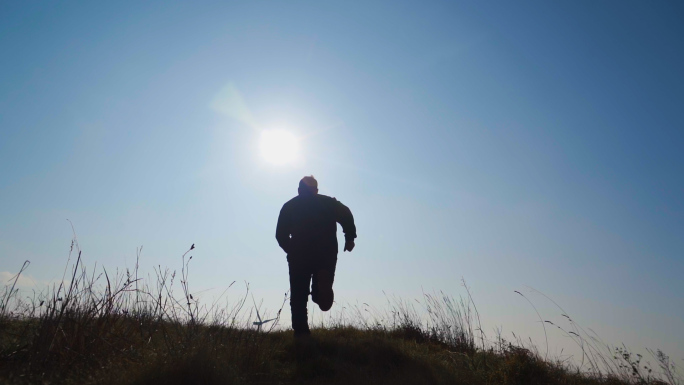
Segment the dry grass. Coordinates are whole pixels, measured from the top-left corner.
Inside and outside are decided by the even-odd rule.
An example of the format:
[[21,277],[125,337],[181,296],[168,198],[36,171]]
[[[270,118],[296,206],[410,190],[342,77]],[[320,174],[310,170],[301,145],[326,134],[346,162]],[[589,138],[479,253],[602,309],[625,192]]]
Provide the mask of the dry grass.
[[662,352],[653,352],[658,367],[650,368],[625,348],[612,351],[573,323],[566,334],[575,338],[584,355],[580,365],[550,360],[522,341],[507,341],[500,337],[490,340],[482,332],[478,313],[471,296],[457,300],[443,294],[425,294],[420,312],[410,303],[396,299],[389,300],[389,312],[375,313],[357,307],[321,328],[314,329],[312,341],[295,343],[291,333],[278,327],[279,313],[268,329],[258,330],[249,322],[254,318],[246,305],[249,291],[231,307],[203,306],[193,297],[187,278],[190,258],[183,254],[180,274],[167,270],[155,269],[152,279],[141,280],[137,269],[111,274],[104,269],[85,270],[78,245],[74,240],[63,283],[27,299],[21,299],[12,281],[0,298],[0,382],[12,384],[34,383],[125,384],[498,384],[681,384],[674,367]]

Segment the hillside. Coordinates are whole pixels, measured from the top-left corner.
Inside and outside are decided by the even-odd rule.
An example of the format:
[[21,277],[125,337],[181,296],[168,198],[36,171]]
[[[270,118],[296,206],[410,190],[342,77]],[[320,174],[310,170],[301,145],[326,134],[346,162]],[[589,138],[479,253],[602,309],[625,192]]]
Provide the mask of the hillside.
[[[586,338],[581,340],[584,347],[583,366],[543,358],[534,347],[518,341],[506,341],[501,336],[488,340],[480,331],[479,316],[471,298],[457,300],[445,295],[425,295],[424,315],[420,316],[406,303],[396,300],[382,322],[363,320],[362,311],[314,330],[311,339],[295,340],[290,331],[279,326],[280,311],[274,321],[262,330],[253,325],[255,307],[249,306],[248,292],[230,308],[203,305],[192,295],[187,277],[189,259],[184,259],[180,273],[156,268],[153,282],[141,280],[136,270],[110,275],[104,268],[100,274],[84,268],[79,251],[63,283],[27,298],[15,286],[27,263],[0,296],[0,383],[13,384],[589,384],[682,384],[667,355],[654,351],[654,365],[625,349],[607,350]],[[180,284],[180,294],[174,294],[175,281]],[[567,334],[583,338],[572,330]]]
[[[4,325],[1,378],[3,383],[15,384],[28,383],[133,384],[620,384],[635,383],[611,376],[593,378],[542,360],[530,351],[510,345],[486,352],[457,348],[431,339],[417,329],[397,329],[392,331],[339,328],[314,330],[312,340],[297,345],[289,332],[260,333],[251,330],[210,327],[193,328],[188,326],[177,329],[168,324],[169,331],[174,330],[173,336],[145,329],[136,341],[124,340],[112,333],[125,330],[130,319],[96,321],[88,330],[72,329],[74,340],[57,350],[44,362],[32,360],[29,346],[14,352],[8,352],[8,325]],[[95,334],[103,328],[110,328],[109,341],[100,339]],[[14,324],[14,330],[31,326]]]

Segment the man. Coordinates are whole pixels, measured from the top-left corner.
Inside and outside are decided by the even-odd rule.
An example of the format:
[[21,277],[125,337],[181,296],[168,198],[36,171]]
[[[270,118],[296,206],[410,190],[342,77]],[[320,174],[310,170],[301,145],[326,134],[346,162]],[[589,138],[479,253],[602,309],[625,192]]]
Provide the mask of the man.
[[277,222],[276,238],[281,248],[286,252],[289,268],[292,322],[295,337],[310,335],[307,317],[307,309],[308,295],[311,294],[313,302],[317,303],[322,311],[328,311],[332,306],[334,299],[333,285],[338,249],[336,232],[338,223],[340,223],[345,235],[344,251],[352,251],[355,245],[356,230],[352,214],[348,207],[333,198],[318,194],[317,181],[313,176],[306,176],[299,181],[298,195],[283,205]]

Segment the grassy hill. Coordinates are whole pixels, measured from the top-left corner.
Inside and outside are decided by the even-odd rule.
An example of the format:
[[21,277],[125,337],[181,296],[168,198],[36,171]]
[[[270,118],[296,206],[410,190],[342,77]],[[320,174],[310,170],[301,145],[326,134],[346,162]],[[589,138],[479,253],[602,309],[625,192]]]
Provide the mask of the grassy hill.
[[[0,298],[0,383],[15,384],[552,384],[682,384],[668,358],[660,352],[654,353],[655,366],[642,362],[642,358],[623,349],[607,352],[586,339],[586,365],[579,369],[571,363],[543,359],[532,347],[498,338],[487,341],[480,332],[477,311],[470,301],[455,301],[448,297],[426,296],[427,318],[422,318],[400,302],[396,303],[386,323],[341,321],[314,330],[311,339],[295,340],[290,331],[275,327],[277,320],[266,330],[257,330],[250,322],[254,317],[246,312],[247,294],[230,309],[203,306],[193,296],[187,281],[188,260],[184,259],[180,274],[167,270],[155,270],[156,282],[143,282],[136,271],[110,275],[104,269],[100,274],[84,269],[79,252],[64,282],[27,300],[21,298],[12,281]],[[180,294],[174,295],[174,281],[180,284]]]
[[[50,352],[44,347],[11,343],[6,337],[22,329],[36,327],[26,324],[3,325],[2,367],[0,377],[3,383],[164,384],[474,384],[615,384],[638,383],[618,376],[589,376],[556,363],[546,362],[528,350],[510,345],[488,351],[461,349],[430,338],[418,329],[360,330],[352,328],[316,329],[309,341],[295,341],[290,332],[282,331],[266,333],[252,330],[218,327],[167,325],[169,336],[159,330],[145,330],[135,336],[133,320],[123,318],[92,321],[91,325],[69,325]],[[41,336],[32,333],[37,341]],[[20,348],[10,352],[11,347]]]
[[[222,327],[166,325],[167,331],[144,328],[140,330],[130,318],[95,319],[91,325],[67,324],[56,339],[56,344],[49,352],[47,346],[32,346],[30,341],[22,346],[6,338],[23,329],[37,327],[36,323],[3,325],[2,360],[0,379],[1,383],[156,384],[595,384],[662,383],[630,375],[624,376],[614,375],[590,376],[556,363],[545,361],[527,349],[507,345],[485,351],[447,345],[416,329],[362,330],[351,328],[316,329],[309,341],[295,341],[289,331],[267,332]],[[41,335],[30,333],[39,342]]]

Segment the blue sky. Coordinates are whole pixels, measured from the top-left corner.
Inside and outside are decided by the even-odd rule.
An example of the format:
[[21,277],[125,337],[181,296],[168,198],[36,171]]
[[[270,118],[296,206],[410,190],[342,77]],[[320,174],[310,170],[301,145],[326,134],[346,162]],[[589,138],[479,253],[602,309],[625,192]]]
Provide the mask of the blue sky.
[[[28,274],[39,283],[61,278],[74,224],[86,261],[114,268],[133,265],[136,247],[144,245],[142,266],[147,272],[157,265],[180,268],[180,255],[193,243],[197,245],[191,277],[199,289],[226,287],[232,280],[246,280],[268,307],[276,308],[288,284],[285,257],[273,238],[278,211],[295,193],[299,177],[314,174],[322,193],[337,197],[354,211],[359,235],[355,252],[340,254],[336,286],[338,301],[383,303],[383,291],[411,299],[433,289],[461,295],[460,278],[466,279],[490,329],[496,326],[538,338],[541,332],[532,308],[512,291],[535,287],[557,301],[578,320],[612,342],[662,349],[684,359],[684,258],[684,150],[684,23],[684,7],[676,2],[575,2],[371,2],[320,4],[312,2],[174,3],[9,2],[0,7],[0,271],[14,273],[27,258],[32,264]],[[272,166],[259,157],[258,142],[262,129],[285,128],[301,138],[302,161],[294,166]],[[548,320],[559,314],[539,296],[530,295]],[[557,336],[552,343],[561,347],[568,342]]]

